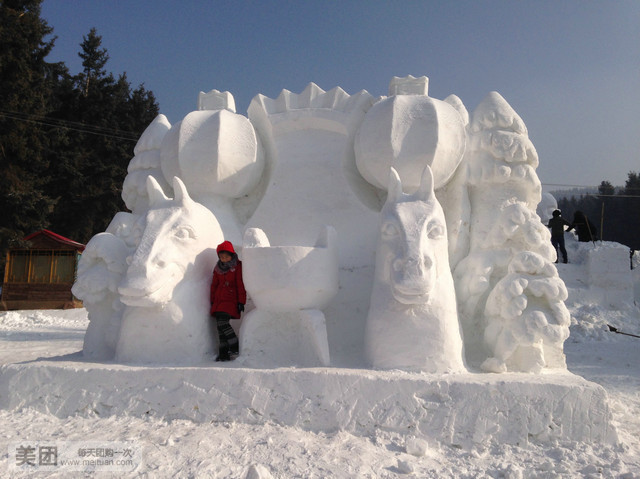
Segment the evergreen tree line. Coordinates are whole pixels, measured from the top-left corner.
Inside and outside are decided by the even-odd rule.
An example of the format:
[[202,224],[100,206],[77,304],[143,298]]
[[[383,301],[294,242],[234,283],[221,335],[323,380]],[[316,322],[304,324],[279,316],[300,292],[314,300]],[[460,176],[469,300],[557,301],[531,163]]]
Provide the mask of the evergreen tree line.
[[607,181],[602,181],[598,188],[598,193],[593,195],[573,196],[569,197],[565,196],[558,200],[558,207],[562,212],[562,216],[571,222],[575,211],[582,211],[598,229],[598,236],[600,240],[618,242],[625,245],[634,250],[640,250],[640,173],[629,172],[625,186],[617,188]]
[[95,29],[91,29],[78,47],[83,70],[73,75],[63,62],[52,63],[45,60],[55,45],[53,30],[40,16],[42,0],[0,0],[0,172],[0,272],[3,268],[7,248],[20,245],[24,236],[45,228],[85,244],[93,235],[105,230],[116,211],[126,210],[120,192],[137,139],[160,111],[154,95],[141,85],[133,90],[124,73],[116,76],[106,70],[109,55]]

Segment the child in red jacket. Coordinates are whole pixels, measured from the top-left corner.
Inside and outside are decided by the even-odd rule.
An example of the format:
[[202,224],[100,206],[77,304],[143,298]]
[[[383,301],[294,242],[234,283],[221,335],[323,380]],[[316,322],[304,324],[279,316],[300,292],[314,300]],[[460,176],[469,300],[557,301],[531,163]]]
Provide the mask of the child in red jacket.
[[229,319],[239,319],[246,302],[246,292],[242,277],[242,264],[234,250],[232,243],[227,240],[216,247],[219,259],[214,269],[210,292],[210,299],[211,305],[210,314],[215,317],[219,340],[219,349],[217,361],[228,361],[235,358],[239,353],[239,341],[233,329],[229,323]]

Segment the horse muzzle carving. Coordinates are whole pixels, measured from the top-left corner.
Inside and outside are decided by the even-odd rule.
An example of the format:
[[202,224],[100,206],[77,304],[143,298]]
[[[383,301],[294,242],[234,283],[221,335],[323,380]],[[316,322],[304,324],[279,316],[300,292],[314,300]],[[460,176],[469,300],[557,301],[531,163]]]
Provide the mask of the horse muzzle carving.
[[433,268],[433,261],[428,257],[424,257],[422,261],[412,258],[407,259],[397,258],[392,263],[392,271],[390,280],[391,290],[393,295],[396,300],[403,304],[419,304],[428,302],[431,293],[435,283],[435,272]]

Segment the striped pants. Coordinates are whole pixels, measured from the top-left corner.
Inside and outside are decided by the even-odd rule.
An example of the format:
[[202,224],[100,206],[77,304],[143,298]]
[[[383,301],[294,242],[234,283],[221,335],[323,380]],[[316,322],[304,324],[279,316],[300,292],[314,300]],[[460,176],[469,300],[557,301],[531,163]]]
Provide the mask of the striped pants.
[[239,342],[234,330],[228,321],[232,318],[228,313],[220,312],[215,312],[214,316],[216,320],[216,324],[218,333],[219,343],[218,360],[224,361],[230,359],[230,354],[239,354]]

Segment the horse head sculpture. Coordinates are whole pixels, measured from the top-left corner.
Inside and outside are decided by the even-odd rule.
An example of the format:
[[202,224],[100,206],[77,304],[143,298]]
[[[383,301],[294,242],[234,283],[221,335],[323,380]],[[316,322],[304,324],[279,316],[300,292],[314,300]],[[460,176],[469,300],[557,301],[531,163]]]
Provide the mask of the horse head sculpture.
[[438,271],[444,267],[448,269],[448,261],[446,227],[444,213],[434,194],[431,170],[428,166],[424,171],[420,188],[412,195],[403,194],[401,181],[397,172],[391,167],[387,200],[381,212],[382,223],[378,245],[379,256],[382,262],[379,279],[388,282],[394,298],[404,305],[427,303],[438,279]]
[[127,258],[128,267],[125,279],[118,289],[123,303],[130,306],[152,307],[165,304],[172,300],[174,289],[179,282],[190,276],[209,275],[213,266],[204,261],[197,260],[198,256],[223,240],[223,234],[219,224],[214,215],[206,208],[190,198],[182,181],[175,177],[173,183],[175,198],[169,200],[154,177],[150,176],[146,179],[150,202],[150,209],[134,226],[133,235],[138,237],[138,245],[133,255]]
[[389,369],[395,368],[436,373],[461,371],[465,370],[462,354],[462,339],[458,322],[454,283],[449,266],[447,233],[444,212],[435,196],[431,171],[428,165],[422,175],[420,188],[412,195],[403,194],[401,180],[396,171],[391,167],[387,200],[381,211],[380,232],[378,240],[375,277],[367,322],[365,343],[369,360],[374,367]]
[[175,199],[167,198],[156,180],[150,175],[147,180],[151,208],[133,227],[133,235],[137,237],[137,250],[127,259],[128,267],[124,280],[118,289],[122,303],[126,305],[116,351],[116,360],[124,362],[149,363],[194,364],[203,361],[213,350],[215,339],[210,330],[209,319],[209,287],[213,268],[217,259],[215,248],[224,238],[219,224],[215,217],[207,208],[191,199],[182,181],[177,178],[173,180]]

